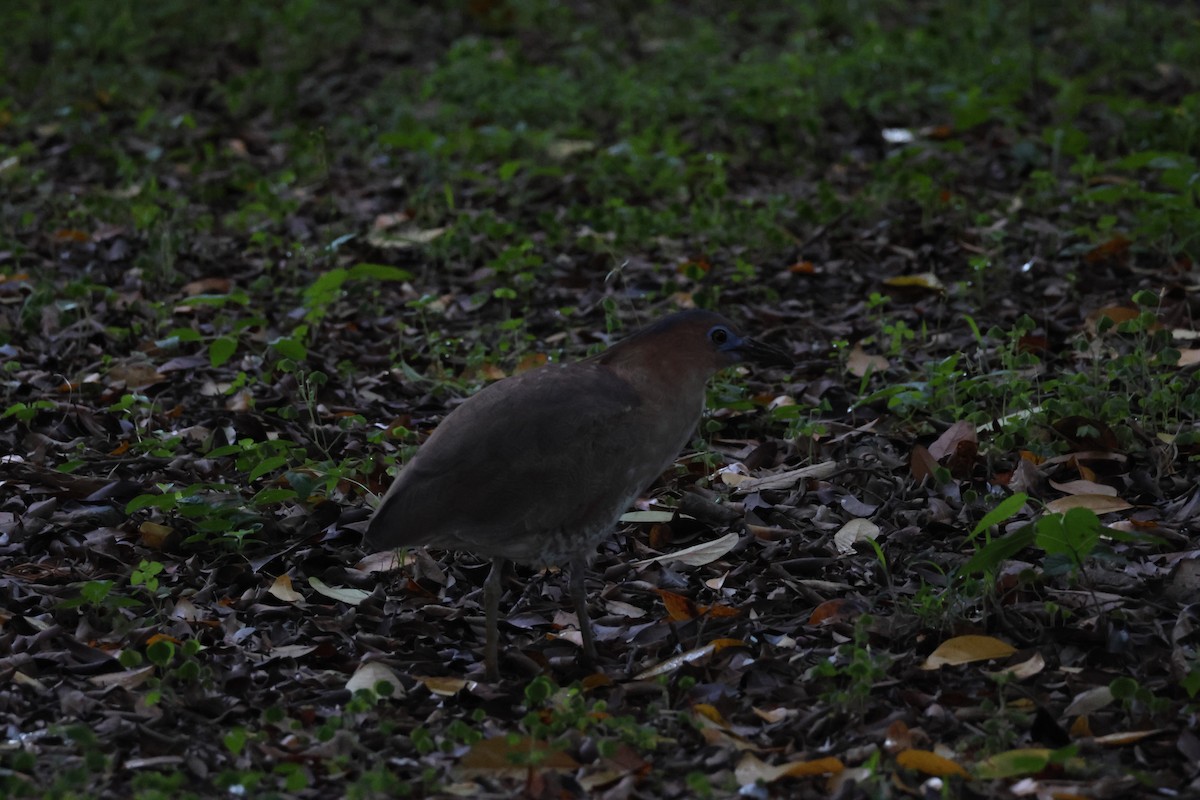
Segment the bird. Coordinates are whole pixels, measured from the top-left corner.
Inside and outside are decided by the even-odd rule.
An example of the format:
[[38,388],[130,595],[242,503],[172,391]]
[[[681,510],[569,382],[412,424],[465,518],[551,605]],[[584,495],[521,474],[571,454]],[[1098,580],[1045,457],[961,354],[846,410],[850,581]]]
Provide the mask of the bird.
[[577,612],[585,667],[595,667],[597,658],[586,602],[585,572],[598,544],[614,531],[619,517],[673,462],[692,435],[703,413],[707,381],[719,371],[743,360],[788,366],[793,362],[782,350],[742,335],[732,321],[712,311],[694,309],[669,314],[593,356],[574,362],[549,364],[494,382],[466,399],[442,420],[391,484],[372,516],[363,542],[374,552],[419,546],[472,553],[493,561],[484,585],[486,680],[498,682],[498,616],[505,562],[569,567],[569,594]]

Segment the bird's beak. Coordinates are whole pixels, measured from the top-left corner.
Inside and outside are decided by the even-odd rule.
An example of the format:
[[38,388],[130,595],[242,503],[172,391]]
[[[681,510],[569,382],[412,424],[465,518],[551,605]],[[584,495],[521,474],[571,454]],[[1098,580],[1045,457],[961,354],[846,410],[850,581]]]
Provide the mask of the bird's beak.
[[740,360],[749,361],[764,365],[790,367],[795,365],[794,359],[781,349],[755,340],[748,337],[742,337],[733,350]]

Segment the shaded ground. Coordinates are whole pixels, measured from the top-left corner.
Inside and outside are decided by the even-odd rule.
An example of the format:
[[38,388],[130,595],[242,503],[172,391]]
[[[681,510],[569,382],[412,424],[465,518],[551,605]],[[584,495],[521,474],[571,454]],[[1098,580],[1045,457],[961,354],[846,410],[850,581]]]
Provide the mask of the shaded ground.
[[[0,452],[0,707],[5,724],[0,783],[9,797],[358,796],[844,796],[952,795],[1184,796],[1197,791],[1195,545],[1200,396],[1196,377],[1200,38],[1190,4],[1095,5],[1056,17],[989,4],[739,4],[473,2],[452,8],[287,2],[268,9],[165,1],[151,8],[66,2],[2,14],[15,44],[0,53],[9,86],[0,98]],[[714,306],[796,356],[797,367],[721,375],[698,438],[638,508],[686,512],[642,516],[599,548],[589,586],[603,669],[589,676],[576,665],[575,623],[560,575],[520,570],[505,584],[505,680],[482,683],[481,561],[447,553],[363,554],[369,500],[457,400],[489,381],[552,359],[579,357],[675,307]],[[715,540],[688,562],[656,557]]]

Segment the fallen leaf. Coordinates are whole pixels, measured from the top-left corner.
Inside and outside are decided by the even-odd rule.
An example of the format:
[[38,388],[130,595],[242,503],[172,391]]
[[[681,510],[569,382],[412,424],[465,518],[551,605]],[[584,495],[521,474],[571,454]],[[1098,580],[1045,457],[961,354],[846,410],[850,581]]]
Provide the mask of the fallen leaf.
[[621,515],[618,521],[625,524],[638,523],[665,523],[670,522],[675,519],[676,512],[672,510],[641,510],[627,512]]
[[739,534],[731,532],[722,537],[671,553],[635,562],[635,566],[641,567],[657,562],[677,562],[692,566],[701,566],[712,562],[720,558],[732,550],[739,540]]
[[752,786],[760,782],[769,784],[786,777],[795,778],[834,775],[845,769],[844,765],[838,758],[828,757],[810,761],[795,761],[773,766],[765,763],[751,753],[746,752],[735,769],[735,778],[741,786]]
[[965,442],[977,443],[978,439],[975,428],[971,423],[964,421],[958,421],[952,425],[937,438],[928,448],[929,453],[939,462],[956,451],[960,443]]
[[884,285],[895,288],[922,289],[940,293],[945,291],[945,287],[935,273],[930,272],[909,275],[895,276],[884,281]]
[[329,598],[353,605],[357,605],[369,597],[370,593],[360,589],[336,587],[330,587],[318,578],[309,576],[308,583],[318,593]]
[[433,694],[446,697],[454,696],[468,686],[471,682],[465,679],[440,676],[411,676]]
[[837,471],[838,465],[836,461],[826,461],[772,475],[752,479],[738,485],[735,490],[739,495],[757,491],[792,488],[802,480],[812,479],[817,480],[830,476]]
[[856,518],[848,521],[834,534],[833,541],[839,552],[844,555],[853,552],[855,543],[865,541],[873,541],[879,537],[880,529],[878,525],[865,518]]
[[303,600],[303,595],[294,590],[290,576],[285,574],[277,577],[272,583],[268,590],[271,595],[284,602],[291,603],[299,602]]
[[364,689],[375,692],[378,683],[388,683],[394,688],[391,697],[402,696],[403,687],[396,673],[384,664],[372,661],[360,665],[346,683],[346,689],[352,693]]
[[903,768],[910,769],[929,775],[940,777],[950,776],[969,777],[967,771],[957,763],[927,750],[910,749],[899,753],[896,757],[897,764]]
[[1043,656],[1039,653],[1035,653],[1030,658],[1023,662],[998,670],[993,674],[998,675],[1005,674],[1013,676],[1019,680],[1028,678],[1038,674],[1044,670],[1045,666],[1045,661]]
[[517,776],[524,776],[530,766],[536,764],[537,770],[550,770],[573,771],[579,768],[579,763],[560,747],[529,737],[517,737],[512,739],[507,735],[500,735],[476,742],[460,761],[459,767],[463,769],[507,772],[514,771]]
[[1063,712],[1063,716],[1087,716],[1110,705],[1114,700],[1111,690],[1108,686],[1099,686],[1082,692],[1076,695],[1068,706]]
[[593,141],[573,139],[558,139],[550,142],[546,148],[546,153],[552,160],[562,161],[577,155],[590,152],[596,149],[596,145]]
[[848,355],[846,369],[850,374],[860,378],[865,376],[869,373],[878,373],[887,370],[889,366],[888,360],[883,356],[867,354],[860,345],[856,343]]
[[1015,648],[1003,641],[990,636],[974,635],[967,635],[952,638],[939,645],[920,667],[924,670],[934,670],[946,665],[959,665],[976,661],[1007,657],[1016,652]]
[[634,680],[644,680],[673,672],[687,664],[705,658],[721,650],[737,646],[744,647],[746,642],[736,639],[716,639],[698,648],[678,654],[635,675]]
[[1053,751],[1045,748],[1028,748],[1008,751],[994,755],[975,765],[973,771],[976,777],[983,779],[1000,779],[1041,772],[1049,764]]
[[1180,351],[1180,359],[1176,362],[1177,366],[1184,367],[1192,366],[1200,364],[1200,349],[1185,349]]
[[1121,511],[1133,508],[1131,504],[1120,498],[1102,494],[1077,494],[1056,499],[1046,504],[1046,510],[1055,513],[1063,513],[1074,508],[1084,508],[1092,511],[1099,515]]
[[1052,487],[1058,490],[1071,495],[1104,495],[1112,497],[1117,497],[1117,491],[1115,487],[1089,480],[1079,480],[1067,482],[1059,482],[1051,480],[1049,482]]
[[145,667],[113,673],[106,673],[89,677],[88,682],[94,685],[102,687],[120,687],[128,690],[140,686],[153,676],[157,668],[153,664]]
[[1149,737],[1164,732],[1164,729],[1149,729],[1151,730],[1118,732],[1093,738],[1094,743],[1106,746],[1121,746],[1135,743]]

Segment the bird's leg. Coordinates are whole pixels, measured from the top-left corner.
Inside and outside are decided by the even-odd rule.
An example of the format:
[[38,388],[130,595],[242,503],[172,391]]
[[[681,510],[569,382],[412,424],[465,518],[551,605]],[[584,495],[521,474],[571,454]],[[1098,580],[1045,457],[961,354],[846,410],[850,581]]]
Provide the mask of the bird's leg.
[[579,627],[583,646],[584,664],[589,668],[595,668],[597,661],[593,635],[588,612],[585,579],[587,565],[585,558],[579,556],[571,557],[570,566],[569,591],[577,613]]
[[505,559],[501,557],[494,557],[490,571],[483,588],[486,633],[485,648],[485,674],[488,681],[495,682],[499,681],[498,656],[498,627],[499,607]]

